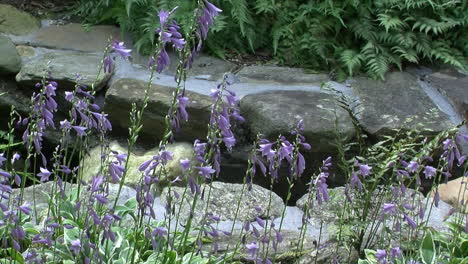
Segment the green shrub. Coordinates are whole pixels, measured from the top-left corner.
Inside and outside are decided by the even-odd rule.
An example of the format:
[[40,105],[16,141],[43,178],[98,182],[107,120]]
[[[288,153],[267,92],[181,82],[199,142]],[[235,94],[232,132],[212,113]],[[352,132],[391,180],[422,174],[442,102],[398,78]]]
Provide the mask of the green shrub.
[[[468,5],[466,1],[452,0],[347,0],[340,1],[325,0],[212,0],[214,4],[225,10],[217,20],[206,46],[210,51],[220,57],[224,57],[226,51],[235,51],[243,53],[265,50],[274,55],[281,63],[321,70],[333,70],[339,80],[359,72],[364,72],[374,78],[383,78],[386,72],[395,68],[400,69],[407,63],[434,62],[449,64],[459,68],[465,68],[468,51],[468,35],[462,33],[468,31]],[[158,22],[156,14],[161,8],[168,9],[179,6],[176,19],[186,27],[195,5],[194,0],[80,0],[74,12],[83,17],[88,24],[117,23],[125,30],[132,33],[139,51],[145,53],[154,41],[154,29]]]

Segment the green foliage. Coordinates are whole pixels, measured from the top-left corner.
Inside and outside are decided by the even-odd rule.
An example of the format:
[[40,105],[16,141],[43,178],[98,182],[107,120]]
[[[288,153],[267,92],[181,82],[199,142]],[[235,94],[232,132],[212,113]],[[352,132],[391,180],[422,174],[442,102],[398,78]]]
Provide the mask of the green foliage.
[[[341,1],[321,0],[293,0],[289,1],[259,0],[251,1],[243,0],[211,1],[224,11],[218,19],[206,44],[210,51],[220,57],[224,57],[226,51],[232,50],[243,53],[265,50],[276,56],[276,59],[285,64],[294,65],[322,70],[334,70],[338,79],[364,71],[371,77],[383,79],[386,72],[395,69],[401,69],[407,63],[434,62],[445,63],[461,68],[465,67],[468,54],[468,34],[462,34],[468,30],[468,5],[466,1],[427,0],[345,0]],[[136,46],[140,52],[147,53],[154,42],[154,30],[158,23],[156,14],[161,8],[168,9],[180,6],[175,19],[186,27],[190,17],[193,13],[194,0],[156,0],[81,0],[75,10],[88,24],[115,23],[121,26],[123,30],[131,32],[136,42]]]

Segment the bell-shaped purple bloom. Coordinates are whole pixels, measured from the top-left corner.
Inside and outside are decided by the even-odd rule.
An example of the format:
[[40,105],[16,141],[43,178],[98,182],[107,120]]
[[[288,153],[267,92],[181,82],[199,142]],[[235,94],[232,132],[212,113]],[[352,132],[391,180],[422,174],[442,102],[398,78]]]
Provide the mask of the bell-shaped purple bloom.
[[112,49],[119,54],[122,58],[127,59],[130,55],[131,57],[131,49],[127,49],[124,45],[124,42],[120,42],[116,40],[112,43]]
[[79,137],[85,136],[86,134],[86,132],[85,132],[87,128],[82,126],[72,126],[72,127],[76,132]]
[[430,166],[425,166],[424,172],[423,172],[425,176],[426,179],[429,179],[436,175],[437,170],[434,167]]
[[45,168],[40,167],[40,173],[39,173],[36,175],[40,177],[40,181],[43,182],[48,181],[51,174],[52,173]]
[[408,225],[413,229],[414,229],[418,226],[417,225],[414,220],[410,217],[408,215],[404,214],[404,217],[403,217],[406,222],[407,220]]
[[30,207],[31,204],[27,201],[25,201],[22,205],[17,208],[25,214],[28,215],[32,212],[30,211],[32,211]]
[[228,149],[233,149],[231,148],[235,145],[236,141],[235,137],[234,136],[231,136],[227,137],[223,137],[223,139],[222,139],[224,143]]
[[188,114],[186,110],[186,108],[189,102],[189,98],[184,96],[178,96],[178,114],[179,112],[181,116],[184,121],[188,121]]
[[398,247],[393,247],[390,251],[390,256],[392,259],[396,259],[401,257],[402,253],[401,249]]
[[81,242],[78,238],[77,240],[73,240],[69,243],[71,243],[70,248],[74,253],[77,256],[81,249]]
[[382,210],[384,214],[390,214],[392,215],[396,213],[396,204],[390,203],[385,203],[383,204],[383,208]]
[[199,172],[198,173],[204,177],[206,179],[211,179],[211,174],[212,174],[216,171],[210,166],[206,166],[202,167],[195,167],[197,168]]
[[406,169],[411,173],[415,173],[418,170],[419,166],[418,162],[414,161],[411,161],[408,165]]
[[184,159],[180,160],[180,167],[182,168],[182,172],[183,172],[187,171],[190,167],[190,160],[188,159]]
[[376,257],[379,264],[383,264],[386,263],[386,257],[387,255],[386,250],[381,249],[377,249],[376,254],[375,252],[375,257]]
[[170,64],[170,59],[168,54],[165,49],[162,49],[159,54],[158,58],[157,59],[157,63],[156,70],[159,74],[160,73]]
[[259,248],[259,247],[256,242],[252,242],[252,243],[246,245],[247,251],[253,259],[255,257]]
[[370,175],[372,167],[366,164],[359,164],[359,170],[360,174],[364,177]]

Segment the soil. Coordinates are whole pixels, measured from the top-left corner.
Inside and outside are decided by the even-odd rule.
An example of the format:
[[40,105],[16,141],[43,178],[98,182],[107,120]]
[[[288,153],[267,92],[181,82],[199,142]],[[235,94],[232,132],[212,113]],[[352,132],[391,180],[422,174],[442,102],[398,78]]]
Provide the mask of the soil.
[[48,13],[60,13],[68,11],[74,4],[78,2],[78,0],[0,0],[0,4],[8,4],[25,11],[35,16],[39,17],[43,16]]

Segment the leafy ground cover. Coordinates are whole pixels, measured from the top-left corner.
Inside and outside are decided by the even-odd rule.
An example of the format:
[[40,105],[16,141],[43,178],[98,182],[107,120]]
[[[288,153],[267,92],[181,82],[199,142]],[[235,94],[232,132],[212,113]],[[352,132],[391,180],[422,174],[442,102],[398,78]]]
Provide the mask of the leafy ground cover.
[[[207,39],[209,30],[222,11],[210,2],[198,0],[186,33],[174,22],[178,9],[158,10],[158,26],[154,27],[155,46],[149,63],[150,84],[155,73],[163,71],[169,64],[167,50],[170,46],[179,52],[181,58],[176,77],[178,85],[174,92],[170,109],[165,117],[166,128],[159,145],[159,153],[140,165],[141,178],[137,185],[137,195],[123,204],[117,204],[127,176],[128,161],[143,125],[142,117],[147,106],[150,85],[145,92],[146,96],[141,104],[134,104],[129,114],[128,152],[115,152],[108,148],[108,134],[112,127],[107,116],[94,105],[95,84],[85,87],[78,78],[74,91],[65,92],[64,97],[71,107],[66,118],[57,123],[53,119],[58,107],[56,100],[59,85],[46,72],[41,83],[35,84],[29,116],[21,116],[12,108],[8,130],[4,136],[6,144],[0,145],[0,228],[1,240],[0,263],[226,263],[243,262],[266,263],[289,263],[276,254],[276,248],[283,243],[282,224],[274,225],[270,216],[272,196],[270,191],[269,205],[255,210],[264,212],[265,218],[256,217],[256,225],[245,222],[240,234],[218,231],[216,225],[221,218],[206,207],[200,216],[199,225],[195,226],[195,214],[182,221],[174,203],[181,201],[195,208],[200,201],[211,199],[212,182],[220,172],[220,153],[233,147],[237,141],[232,129],[235,123],[245,121],[239,113],[237,96],[229,88],[231,83],[227,75],[211,94],[211,116],[206,137],[193,143],[194,159],[181,159],[182,179],[188,181],[182,193],[172,192],[170,181],[164,221],[157,221],[153,208],[157,185],[166,173],[166,168],[173,155],[167,148],[180,127],[189,119],[186,109],[189,99],[184,92],[184,82],[188,70]],[[312,178],[304,206],[301,233],[287,260],[291,262],[299,261],[304,252],[307,225],[316,209],[331,203],[331,211],[338,215],[336,230],[336,244],[331,250],[353,249],[359,253],[360,261],[351,254],[342,263],[466,263],[468,250],[468,220],[466,203],[452,209],[447,217],[448,231],[429,229],[428,224],[432,209],[439,206],[437,183],[444,181],[456,169],[462,170],[463,177],[468,177],[466,157],[461,154],[457,144],[468,139],[468,135],[459,134],[457,127],[448,129],[428,139],[422,131],[399,131],[372,146],[356,143],[345,143],[336,131],[334,142],[340,153],[337,160],[325,159]],[[304,124],[301,120],[291,133],[270,141],[259,135],[254,143],[237,208],[251,189],[253,177],[268,177],[273,188],[279,177],[287,177],[289,190],[304,172],[305,164],[303,153],[311,147],[302,133]],[[82,161],[92,138],[97,136],[101,144],[101,165],[97,174],[88,181],[82,181],[83,164],[73,164],[74,157]],[[24,200],[26,184],[48,182],[53,182],[48,207],[44,212],[38,212],[34,201]],[[117,55],[127,60],[132,51],[119,41],[111,41],[105,50],[97,75],[111,72]],[[338,201],[328,189],[327,180],[334,165],[346,176],[347,182],[340,192],[344,198]],[[51,157],[46,157],[42,150],[42,140],[48,129],[57,130],[62,136]],[[235,243],[230,246],[232,250],[216,255],[220,236],[234,237]],[[435,194],[433,199],[426,199],[418,192],[424,181],[429,181]],[[25,131],[18,143],[12,135],[19,126]],[[289,175],[279,175],[279,168],[288,165]],[[344,109],[350,110],[344,95],[339,102]],[[110,196],[111,186],[117,186],[116,199]],[[22,145],[23,160],[19,155],[18,145]],[[19,187],[20,193],[14,196],[13,187]],[[15,165],[24,162],[20,172]],[[351,148],[359,150],[357,155],[350,152]],[[70,182],[77,183],[70,191]],[[466,184],[459,195],[467,191]]]
[[[465,69],[468,50],[466,35],[468,20],[466,1],[433,1],[417,0],[397,1],[393,0],[363,1],[348,0],[344,1],[286,1],[264,0],[253,1],[239,0],[228,1],[214,1],[223,11],[212,28],[212,33],[206,42],[204,47],[220,57],[224,57],[233,51],[243,53],[267,53],[274,57],[277,62],[305,67],[321,71],[332,70],[338,79],[358,73],[365,73],[371,77],[383,79],[386,72],[397,69],[401,69],[407,64],[432,63],[442,63],[452,65],[461,69]],[[154,16],[158,9],[170,9],[179,5],[179,11],[175,17],[185,31],[188,27],[193,8],[198,1],[178,1],[120,0],[116,1],[100,0],[81,0],[73,11],[90,24],[117,23],[123,30],[133,33],[138,51],[149,52],[155,41],[153,30],[159,23]]]

